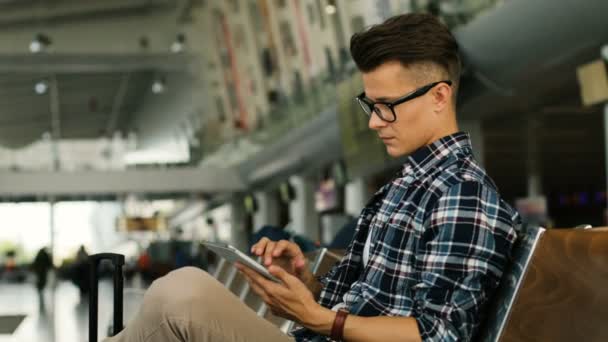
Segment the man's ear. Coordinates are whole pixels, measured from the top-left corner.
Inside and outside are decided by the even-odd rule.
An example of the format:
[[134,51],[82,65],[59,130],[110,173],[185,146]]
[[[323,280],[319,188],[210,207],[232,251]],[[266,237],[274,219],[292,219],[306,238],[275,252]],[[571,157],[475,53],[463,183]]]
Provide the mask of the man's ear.
[[432,89],[432,98],[434,106],[434,111],[437,113],[442,112],[446,107],[450,105],[452,96],[452,87],[445,83],[441,83],[437,85]]

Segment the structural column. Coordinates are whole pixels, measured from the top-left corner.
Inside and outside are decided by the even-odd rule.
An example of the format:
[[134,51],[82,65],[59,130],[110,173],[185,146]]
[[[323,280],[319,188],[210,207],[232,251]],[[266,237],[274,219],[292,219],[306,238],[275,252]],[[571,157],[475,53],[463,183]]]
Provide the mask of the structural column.
[[263,191],[254,193],[254,195],[258,205],[258,209],[254,216],[254,232],[258,230],[265,225],[278,225],[279,216],[278,211],[279,205],[277,197],[270,191]]
[[55,200],[51,198],[49,201],[49,207],[50,213],[49,218],[50,218],[49,222],[50,232],[50,247],[49,247],[53,262],[54,264],[55,260],[55,234],[56,236],[55,227]]
[[291,229],[297,234],[302,235],[315,241],[319,239],[318,218],[315,208],[315,192],[314,183],[309,179],[303,176],[294,176],[290,178],[290,184],[295,188],[295,198],[290,204],[289,210],[292,221]]
[[[606,183],[608,186],[608,104],[607,102],[604,106],[604,135],[605,141],[604,145],[605,155],[605,161]],[[608,224],[608,207],[605,211],[604,216],[605,224]],[[608,50],[607,53],[608,55]]]
[[541,171],[539,163],[539,145],[538,136],[540,123],[537,118],[532,117],[527,120],[527,125],[525,133],[526,134],[527,150],[527,175],[528,179],[527,186],[527,197],[534,197],[541,196],[542,192],[541,179]]
[[364,207],[369,200],[370,196],[366,182],[363,178],[358,178],[346,184],[345,189],[345,213],[354,217],[358,217]]
[[238,194],[233,196],[231,200],[231,226],[230,243],[237,248],[242,251],[247,250],[248,244],[248,239],[247,234],[245,230],[245,217],[246,213],[244,205],[244,196]]

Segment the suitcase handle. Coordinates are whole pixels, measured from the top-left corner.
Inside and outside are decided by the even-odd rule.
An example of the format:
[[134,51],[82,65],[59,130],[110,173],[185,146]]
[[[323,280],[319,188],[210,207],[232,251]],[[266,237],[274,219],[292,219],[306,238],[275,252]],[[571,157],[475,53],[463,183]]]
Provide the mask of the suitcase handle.
[[100,254],[89,255],[90,277],[89,308],[89,342],[97,342],[98,326],[98,266],[102,260],[110,260],[114,266],[113,276],[114,284],[113,295],[114,299],[113,308],[114,315],[113,332],[112,336],[117,334],[123,329],[123,279],[122,268],[125,263],[125,259],[124,255],[111,253],[100,253]]

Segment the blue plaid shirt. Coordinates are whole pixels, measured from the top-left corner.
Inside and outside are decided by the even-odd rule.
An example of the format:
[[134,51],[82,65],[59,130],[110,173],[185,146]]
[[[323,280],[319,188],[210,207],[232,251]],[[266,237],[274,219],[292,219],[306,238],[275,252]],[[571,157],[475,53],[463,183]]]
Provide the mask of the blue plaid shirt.
[[[464,132],[445,137],[411,154],[397,177],[378,191],[361,213],[354,238],[342,260],[321,280],[324,286],[318,302],[325,307],[332,308],[338,305],[347,309],[352,314],[363,316],[408,316],[416,319],[422,339],[426,341],[469,341],[474,335],[479,325],[485,304],[498,285],[515,239],[519,216],[499,195],[497,187],[473,158],[469,136]],[[297,341],[329,341],[328,337],[304,329],[294,332]],[[368,265],[363,266],[362,255],[368,233],[372,234]]]

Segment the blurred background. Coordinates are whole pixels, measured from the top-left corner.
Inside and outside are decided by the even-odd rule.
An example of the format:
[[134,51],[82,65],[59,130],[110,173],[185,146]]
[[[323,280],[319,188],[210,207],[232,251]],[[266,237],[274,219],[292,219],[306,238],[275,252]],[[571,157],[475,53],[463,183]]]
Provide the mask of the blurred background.
[[[585,224],[606,225],[606,164],[608,77],[605,64],[608,59],[608,2],[601,0],[151,0],[0,0],[0,317],[0,341],[82,341],[87,340],[86,255],[101,252],[123,253],[127,258],[125,273],[129,287],[145,289],[153,280],[180,266],[214,267],[214,256],[199,247],[198,240],[226,241],[244,250],[261,235],[293,239],[308,251],[323,245],[342,249],[352,238],[353,221],[373,193],[393,175],[404,161],[390,159],[353,99],[363,86],[349,54],[350,35],[391,16],[409,12],[429,12],[439,17],[454,33],[461,47],[464,65],[458,108],[461,129],[470,133],[478,159],[498,185],[505,200],[517,208],[528,223],[562,230]],[[101,284],[100,329],[104,332],[111,313],[111,283]]]

